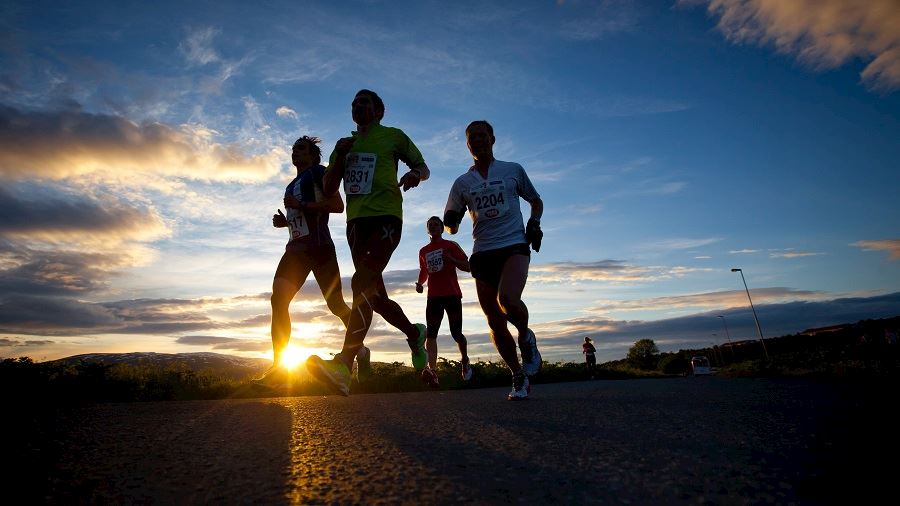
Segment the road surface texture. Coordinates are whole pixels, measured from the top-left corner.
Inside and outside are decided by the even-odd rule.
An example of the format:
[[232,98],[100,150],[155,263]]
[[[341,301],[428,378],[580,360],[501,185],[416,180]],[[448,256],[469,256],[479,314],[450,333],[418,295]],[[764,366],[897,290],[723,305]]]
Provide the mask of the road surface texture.
[[[895,474],[897,418],[886,414],[895,397],[893,385],[789,379],[732,379],[709,377],[560,383],[534,386],[531,399],[519,402],[505,401],[507,390],[494,388],[439,392],[204,401],[101,404],[75,408],[55,415],[52,433],[34,449],[43,461],[36,465],[43,475],[28,502],[143,504],[280,504],[284,503],[341,504],[549,504],[861,504],[860,499],[897,496],[888,479]],[[885,468],[874,463],[888,456]]]

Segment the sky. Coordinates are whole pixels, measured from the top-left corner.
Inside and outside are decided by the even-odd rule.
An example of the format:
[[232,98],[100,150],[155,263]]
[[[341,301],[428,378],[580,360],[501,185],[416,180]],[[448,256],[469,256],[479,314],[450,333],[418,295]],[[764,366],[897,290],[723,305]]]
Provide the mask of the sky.
[[[420,149],[433,176],[405,195],[403,238],[384,275],[389,292],[414,322],[424,320],[425,296],[414,292],[418,250],[427,243],[425,221],[442,213],[452,181],[471,167],[463,129],[471,120],[486,119],[495,127],[495,158],[522,164],[545,202],[542,251],[533,254],[525,298],[545,361],[580,361],[583,337],[593,337],[600,362],[623,358],[635,340],[651,338],[663,352],[758,338],[740,267],[766,338],[820,326],[900,315],[900,7],[896,0],[468,1],[226,2],[9,2],[0,8],[0,357],[28,356],[37,361],[96,352],[215,352],[251,357],[271,357],[269,300],[273,275],[288,237],[270,222],[294,173],[289,147],[300,134],[320,136],[326,160],[336,141],[354,129],[349,103],[360,88],[376,90],[387,105],[383,124],[403,129]],[[311,278],[292,303],[293,344],[308,353],[337,352],[344,334]],[[473,360],[498,360],[469,275],[461,272],[465,332]],[[378,317],[366,340],[375,361],[410,361],[404,337]],[[352,268],[342,213],[330,221],[348,301]],[[459,360],[445,320],[439,339],[440,356]],[[471,253],[471,221],[467,216],[454,240]]]

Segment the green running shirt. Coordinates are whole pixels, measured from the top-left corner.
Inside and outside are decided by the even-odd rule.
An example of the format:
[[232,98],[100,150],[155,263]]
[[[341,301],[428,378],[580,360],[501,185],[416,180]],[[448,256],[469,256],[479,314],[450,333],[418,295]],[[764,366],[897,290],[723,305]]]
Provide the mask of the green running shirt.
[[[402,192],[398,185],[398,161],[402,161],[411,168],[421,168],[421,180],[427,179],[429,175],[422,155],[408,136],[401,129],[375,124],[365,136],[359,136],[357,132],[353,132],[354,144],[347,156],[343,183],[347,204],[346,212],[348,221],[356,218],[389,215],[402,219]],[[337,153],[331,152],[329,166],[333,166]]]

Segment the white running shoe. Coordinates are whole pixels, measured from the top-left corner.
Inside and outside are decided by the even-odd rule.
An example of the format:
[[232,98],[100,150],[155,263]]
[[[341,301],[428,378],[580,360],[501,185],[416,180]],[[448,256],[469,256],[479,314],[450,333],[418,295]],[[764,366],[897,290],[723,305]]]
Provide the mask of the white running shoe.
[[528,328],[528,332],[525,338],[525,343],[520,343],[520,347],[522,358],[522,368],[526,375],[531,376],[535,375],[540,371],[542,363],[542,358],[536,343],[536,338],[532,330]]
[[518,373],[513,374],[513,380],[512,389],[508,395],[508,400],[522,400],[527,399],[530,392],[530,384],[527,375],[521,371]]
[[470,381],[473,376],[473,369],[469,363],[463,363],[461,369],[461,376],[464,382]]

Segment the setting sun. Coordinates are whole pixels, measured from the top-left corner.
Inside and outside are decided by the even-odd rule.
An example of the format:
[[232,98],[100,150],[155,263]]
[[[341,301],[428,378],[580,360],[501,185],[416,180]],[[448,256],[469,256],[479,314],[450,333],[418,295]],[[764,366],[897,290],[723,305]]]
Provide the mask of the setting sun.
[[282,354],[280,364],[283,367],[289,370],[294,370],[304,361],[308,358],[309,353],[306,349],[289,344]]

